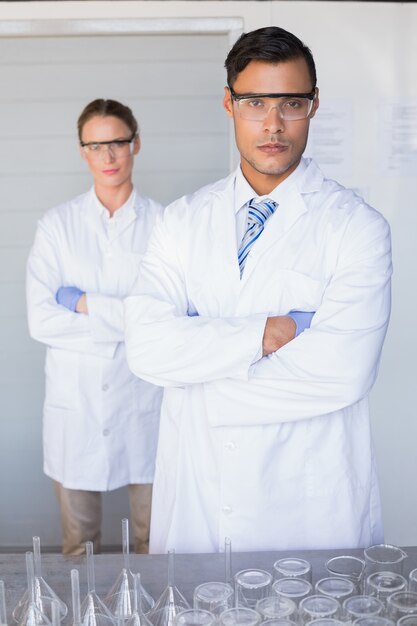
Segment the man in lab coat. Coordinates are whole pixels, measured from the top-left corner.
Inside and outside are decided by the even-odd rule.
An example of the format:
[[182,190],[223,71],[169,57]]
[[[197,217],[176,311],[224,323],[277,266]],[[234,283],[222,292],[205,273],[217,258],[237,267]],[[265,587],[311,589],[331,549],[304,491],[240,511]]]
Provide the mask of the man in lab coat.
[[141,147],[137,122],[130,108],[114,100],[97,99],[87,105],[79,117],[78,128],[81,156],[88,166],[94,183],[89,191],[47,212],[40,220],[27,265],[27,298],[29,329],[32,337],[46,345],[46,388],[43,419],[44,471],[53,481],[61,512],[64,555],[75,555],[84,553],[86,541],[93,541],[96,553],[100,548],[101,534],[101,493],[128,485],[135,551],[148,552],[151,498],[162,389],[135,377],[126,364],[123,322],[123,299],[130,291],[157,215],[162,211],[162,206],[139,193],[132,183],[133,162]]
[[[226,57],[227,83],[224,96],[224,110],[233,121],[241,165],[231,175],[173,203],[158,220],[133,293],[125,302],[127,359],[132,370],[146,380],[165,386],[158,449],[151,530],[151,551],[210,552],[220,550],[227,535],[238,551],[356,547],[382,541],[381,511],[368,411],[368,394],[374,382],[389,318],[391,265],[389,228],[384,218],[355,193],[326,178],[313,160],[303,158],[310,123],[320,105],[312,53],[296,36],[274,26],[243,34]],[[300,312],[311,313],[306,321]]]

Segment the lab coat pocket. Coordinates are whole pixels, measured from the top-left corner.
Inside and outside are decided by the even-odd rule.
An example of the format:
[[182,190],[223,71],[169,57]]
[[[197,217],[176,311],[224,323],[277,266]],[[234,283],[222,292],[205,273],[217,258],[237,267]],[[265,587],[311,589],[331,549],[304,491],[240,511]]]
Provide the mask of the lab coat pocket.
[[280,270],[273,273],[274,285],[270,284],[270,312],[276,314],[285,314],[291,311],[315,312],[321,304],[325,290],[327,282],[325,281],[313,278],[308,275],[290,270]]
[[78,408],[79,404],[78,371],[78,353],[54,348],[48,348],[45,367],[46,387],[45,406],[70,410],[74,410]]

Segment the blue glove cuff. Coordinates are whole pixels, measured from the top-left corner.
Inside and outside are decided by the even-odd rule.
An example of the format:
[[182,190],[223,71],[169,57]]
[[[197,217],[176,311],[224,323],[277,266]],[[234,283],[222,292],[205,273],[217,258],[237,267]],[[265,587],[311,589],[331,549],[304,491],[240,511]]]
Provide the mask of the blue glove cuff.
[[56,302],[61,305],[74,312],[76,312],[76,306],[79,299],[85,292],[76,287],[69,286],[67,287],[61,287],[57,290],[56,295]]
[[296,338],[300,334],[305,330],[310,327],[311,321],[313,317],[315,312],[290,311],[288,314],[294,321],[296,325]]

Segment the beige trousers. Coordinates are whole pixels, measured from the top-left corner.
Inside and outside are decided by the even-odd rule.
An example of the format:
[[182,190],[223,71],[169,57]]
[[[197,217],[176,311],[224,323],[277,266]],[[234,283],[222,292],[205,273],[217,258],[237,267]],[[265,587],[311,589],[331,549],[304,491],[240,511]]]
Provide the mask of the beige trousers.
[[[85,541],[92,541],[94,546],[94,553],[99,553],[101,549],[101,521],[102,517],[101,492],[77,490],[64,488],[61,483],[54,481],[54,490],[60,506],[63,538],[63,546],[62,551],[64,555],[80,555],[85,554]],[[131,519],[134,541],[134,549],[136,553],[149,553],[149,537],[152,491],[152,484],[134,484],[128,485]]]

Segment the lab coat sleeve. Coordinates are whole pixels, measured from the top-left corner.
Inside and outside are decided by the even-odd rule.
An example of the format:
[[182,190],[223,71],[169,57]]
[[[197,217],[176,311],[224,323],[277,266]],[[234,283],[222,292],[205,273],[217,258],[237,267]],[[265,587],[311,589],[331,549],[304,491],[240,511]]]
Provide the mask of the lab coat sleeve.
[[57,303],[55,297],[56,291],[63,283],[60,269],[59,246],[53,235],[49,220],[41,220],[38,227],[33,246],[30,253],[27,266],[26,294],[29,331],[32,338],[51,347],[100,356],[112,359],[118,344],[115,340],[98,342],[94,340],[91,332],[89,316],[72,312]]
[[124,328],[123,315],[124,313],[123,300],[118,298],[95,293],[87,293],[87,301],[89,325],[93,341],[98,343],[103,342],[124,342]]
[[263,358],[252,366],[247,381],[220,380],[204,385],[210,425],[215,426],[256,425],[300,420],[330,413],[351,405],[367,395],[375,380],[390,313],[390,278],[392,271],[389,227],[382,217],[372,211],[372,219],[364,223],[353,219],[346,231],[336,270],[325,291],[322,303],[313,317],[311,328],[273,354]]
[[146,255],[142,261],[137,282],[131,296],[125,300],[125,337],[127,358],[130,369],[139,377],[160,386],[179,386],[203,382],[228,377],[247,379],[250,366],[259,350],[267,317],[262,314],[239,318],[215,318],[189,315],[186,286],[177,254],[177,240],[166,224],[165,218],[158,218]]

